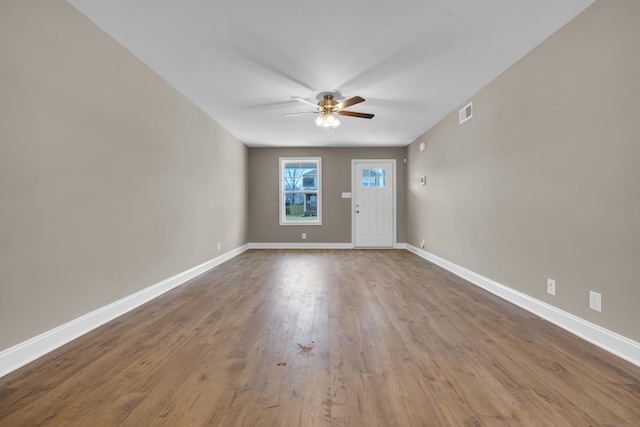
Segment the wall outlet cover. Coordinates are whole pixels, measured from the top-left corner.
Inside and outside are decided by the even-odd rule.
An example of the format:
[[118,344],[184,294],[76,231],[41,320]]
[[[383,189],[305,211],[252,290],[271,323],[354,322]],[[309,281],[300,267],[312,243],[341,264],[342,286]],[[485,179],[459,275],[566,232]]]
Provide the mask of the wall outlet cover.
[[556,294],[556,285],[555,280],[551,279],[547,279],[547,294],[555,296]]
[[595,311],[600,312],[601,312],[601,305],[602,303],[601,294],[596,292],[590,291],[589,294],[589,308]]

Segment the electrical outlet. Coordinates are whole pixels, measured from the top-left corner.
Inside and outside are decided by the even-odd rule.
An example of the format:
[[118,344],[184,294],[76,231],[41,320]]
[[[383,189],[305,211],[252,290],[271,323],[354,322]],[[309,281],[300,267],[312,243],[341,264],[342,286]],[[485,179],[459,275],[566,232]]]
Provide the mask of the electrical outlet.
[[423,238],[420,243],[420,246],[423,250],[425,246],[425,241]]
[[547,294],[555,296],[556,294],[556,284],[555,280],[551,279],[547,279]]
[[302,233],[302,238],[303,240],[306,239],[306,233]]
[[221,251],[221,242],[218,242],[218,251]]
[[589,294],[589,308],[595,311],[600,312],[601,312],[601,307],[602,301],[601,294],[596,292],[590,291]]

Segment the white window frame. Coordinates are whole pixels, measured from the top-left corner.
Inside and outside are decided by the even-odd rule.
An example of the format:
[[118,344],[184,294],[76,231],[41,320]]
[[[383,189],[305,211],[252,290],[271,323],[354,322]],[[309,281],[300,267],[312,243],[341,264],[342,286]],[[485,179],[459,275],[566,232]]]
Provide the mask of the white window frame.
[[[284,226],[305,226],[322,225],[322,157],[279,157],[279,164],[279,225]],[[317,220],[294,221],[286,219],[286,203],[284,202],[286,193],[308,193],[313,191],[302,189],[295,191],[286,191],[284,187],[284,164],[293,162],[298,162],[305,163],[316,162],[317,166],[317,190],[315,190],[317,198],[316,204],[317,206]]]

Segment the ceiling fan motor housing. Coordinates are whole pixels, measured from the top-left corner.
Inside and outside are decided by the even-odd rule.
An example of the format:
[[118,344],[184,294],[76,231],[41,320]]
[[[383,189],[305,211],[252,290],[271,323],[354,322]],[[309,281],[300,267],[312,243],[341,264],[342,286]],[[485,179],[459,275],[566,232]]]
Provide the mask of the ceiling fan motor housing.
[[333,95],[324,95],[324,99],[318,102],[319,107],[323,110],[326,111],[334,111],[338,108],[335,107],[339,104],[338,103],[337,101],[333,99]]

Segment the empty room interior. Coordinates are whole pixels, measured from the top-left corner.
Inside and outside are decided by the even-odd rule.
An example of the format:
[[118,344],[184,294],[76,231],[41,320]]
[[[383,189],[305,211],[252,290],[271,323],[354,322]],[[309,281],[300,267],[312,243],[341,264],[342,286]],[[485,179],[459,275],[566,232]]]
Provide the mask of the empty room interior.
[[636,0],[490,1],[455,0],[219,2],[210,1],[0,0],[0,426],[62,425],[273,426],[640,426],[640,3]]

